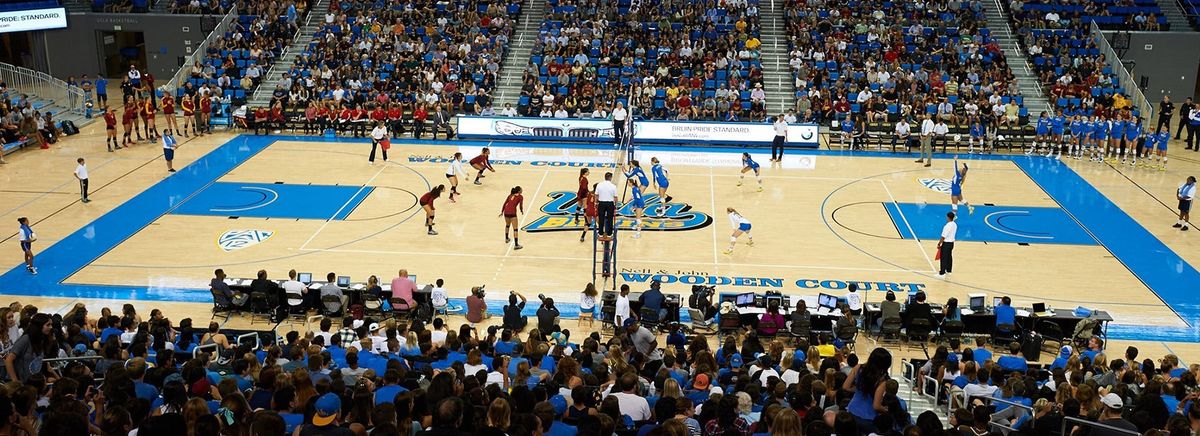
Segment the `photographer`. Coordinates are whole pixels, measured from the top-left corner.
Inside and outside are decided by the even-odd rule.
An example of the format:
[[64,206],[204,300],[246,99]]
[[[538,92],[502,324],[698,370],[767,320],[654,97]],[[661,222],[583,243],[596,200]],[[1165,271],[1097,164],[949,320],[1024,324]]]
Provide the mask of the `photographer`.
[[527,300],[523,295],[515,291],[511,291],[509,297],[509,304],[503,308],[503,326],[507,329],[517,332],[523,331],[526,326],[528,321],[522,312],[525,307]]
[[537,311],[538,328],[544,335],[553,330],[553,327],[558,324],[560,313],[559,309],[555,307],[553,299],[544,297],[544,295],[539,294],[538,296],[541,301],[541,305]]
[[701,285],[693,285],[692,294],[689,298],[688,304],[689,308],[699,310],[703,315],[703,321],[707,321],[713,319],[717,313],[717,309],[712,302],[712,297],[715,293],[715,288]]
[[476,324],[480,323],[486,319],[490,318],[490,314],[488,314],[486,301],[484,300],[485,292],[483,286],[472,288],[471,293],[466,299],[466,304],[467,308],[465,316],[468,322]]

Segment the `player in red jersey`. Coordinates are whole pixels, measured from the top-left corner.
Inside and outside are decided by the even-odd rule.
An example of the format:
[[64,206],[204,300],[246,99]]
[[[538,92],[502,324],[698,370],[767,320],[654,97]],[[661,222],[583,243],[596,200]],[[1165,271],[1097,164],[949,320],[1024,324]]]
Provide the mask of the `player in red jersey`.
[[175,98],[169,94],[165,94],[161,101],[162,105],[162,109],[166,129],[175,132],[179,131],[175,114]]
[[584,242],[587,233],[591,226],[595,225],[598,214],[598,209],[597,198],[595,192],[595,185],[591,185],[591,190],[587,192],[584,202],[584,210],[585,224],[580,237],[580,242]]
[[186,94],[181,97],[180,103],[184,120],[184,124],[182,132],[185,137],[189,136],[187,132],[190,126],[193,135],[196,134],[196,124],[193,120],[195,116],[195,103],[192,97]]
[[579,224],[580,216],[583,212],[589,189],[588,177],[589,172],[589,168],[581,168],[578,183],[576,202],[576,207],[574,215],[574,223]]
[[[131,139],[131,135],[135,129],[133,126],[134,120],[136,117],[135,111],[136,112],[135,106],[133,103],[125,105],[122,117],[123,134],[122,145],[126,146],[135,142]],[[141,139],[139,134],[138,140]]]
[[510,242],[509,233],[511,227],[512,242],[514,242],[513,250],[519,250],[523,248],[519,243],[518,233],[519,229],[518,214],[518,210],[524,215],[522,189],[519,185],[511,189],[510,194],[503,203],[501,213],[504,218],[506,226],[505,231],[505,243]]
[[159,139],[159,133],[156,127],[155,118],[157,110],[153,103],[150,99],[143,99],[141,107],[141,115],[146,133],[147,140],[151,142],[155,141]]
[[469,162],[471,167],[478,171],[473,183],[476,185],[482,185],[480,178],[485,177],[483,174],[484,170],[488,170],[496,172],[490,163],[489,155],[490,157],[490,150],[487,146],[481,150],[481,154],[473,158]]
[[109,152],[111,152],[117,149],[121,148],[120,144],[117,139],[117,119],[115,109],[110,108],[105,111],[103,116],[104,118],[107,137],[106,138],[106,145]]
[[441,193],[445,190],[444,185],[438,185],[429,192],[420,197],[419,203],[426,213],[426,220],[425,224],[427,228],[427,235],[438,235],[437,231],[433,230],[435,210],[434,204],[434,200],[440,197]]

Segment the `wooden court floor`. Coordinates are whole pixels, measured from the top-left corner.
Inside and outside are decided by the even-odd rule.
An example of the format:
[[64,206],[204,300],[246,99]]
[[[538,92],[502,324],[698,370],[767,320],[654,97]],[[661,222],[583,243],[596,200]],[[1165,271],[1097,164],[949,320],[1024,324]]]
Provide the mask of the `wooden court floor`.
[[[469,159],[479,147],[396,143],[390,164],[367,165],[365,144],[279,141],[219,178],[220,183],[311,184],[377,187],[343,220],[289,219],[166,214],[68,278],[67,283],[202,288],[218,266],[232,276],[251,276],[260,268],[279,278],[292,268],[322,276],[330,270],[358,281],[373,274],[387,280],[404,267],[425,283],[443,277],[456,298],[465,296],[467,287],[486,283],[495,296],[509,289],[571,301],[592,275],[592,242],[580,243],[578,231],[548,231],[522,234],[523,251],[503,243],[499,206],[512,186],[522,185],[527,202],[521,225],[562,216],[542,210],[558,191],[574,192],[579,168],[550,162],[595,162],[612,156],[608,150],[494,147],[493,160],[522,163],[498,165],[480,187],[463,182],[458,203],[437,202],[439,236],[426,236],[415,199],[432,184],[445,183],[443,162],[428,162],[460,150]],[[938,160],[929,170],[901,158],[820,155],[771,168],[761,154],[765,190],[757,193],[752,176],[739,188],[736,154],[645,151],[637,155],[644,163],[657,154],[671,170],[673,207],[679,214],[705,216],[711,221],[690,230],[646,231],[636,240],[627,231],[620,240],[618,270],[634,277],[662,274],[677,277],[709,277],[746,284],[761,279],[780,280],[786,293],[814,294],[822,289],[798,286],[851,281],[921,285],[936,303],[975,292],[1012,296],[1019,306],[1043,300],[1053,307],[1071,308],[1080,305],[1107,310],[1121,323],[1181,328],[1188,325],[1102,246],[1066,244],[959,243],[956,268],[949,282],[935,278],[934,241],[898,238],[903,220],[890,219],[883,203],[923,204],[948,210],[947,196],[923,185],[920,179],[948,179],[952,170],[949,160]],[[0,170],[0,221],[13,223],[0,242],[0,262],[11,267],[20,263],[15,217],[30,216],[43,248],[74,232],[167,176],[158,145],[143,144],[113,153],[104,152],[102,127],[93,125],[49,150],[27,150],[11,156]],[[1065,163],[1189,264],[1199,263],[1195,233],[1172,230],[1175,187],[1200,166],[1191,151],[1173,150],[1168,172],[1070,161]],[[1009,160],[972,161],[966,192],[971,202],[1036,208],[1055,207],[1055,201]],[[734,207],[754,223],[755,247],[739,242],[732,255],[723,255],[731,228],[724,208]],[[220,234],[233,228],[268,230],[274,235],[256,246],[226,252],[215,243]],[[95,308],[119,305],[121,298],[61,298],[50,295],[9,297],[63,312],[78,300]],[[176,167],[186,165],[234,137],[223,133],[186,141],[177,154]],[[161,301],[133,302],[141,308],[160,307],[170,316],[206,318],[208,304]],[[92,203],[80,204],[72,171],[79,156],[87,158],[92,172]],[[1185,353],[1200,352],[1188,344],[1165,342],[1139,345]],[[728,285],[718,287],[730,291],[766,288]],[[599,181],[603,168],[592,168],[591,181]],[[882,292],[868,292],[868,301],[881,300]],[[676,291],[686,294],[686,285],[672,284]]]

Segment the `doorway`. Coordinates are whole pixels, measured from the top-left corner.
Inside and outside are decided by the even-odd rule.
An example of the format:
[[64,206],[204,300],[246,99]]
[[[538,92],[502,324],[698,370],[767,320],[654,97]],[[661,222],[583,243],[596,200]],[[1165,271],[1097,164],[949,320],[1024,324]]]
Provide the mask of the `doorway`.
[[101,68],[107,77],[118,78],[123,77],[128,71],[130,64],[136,64],[140,70],[147,71],[147,65],[144,33],[137,31],[109,31],[99,30],[97,40],[101,55]]

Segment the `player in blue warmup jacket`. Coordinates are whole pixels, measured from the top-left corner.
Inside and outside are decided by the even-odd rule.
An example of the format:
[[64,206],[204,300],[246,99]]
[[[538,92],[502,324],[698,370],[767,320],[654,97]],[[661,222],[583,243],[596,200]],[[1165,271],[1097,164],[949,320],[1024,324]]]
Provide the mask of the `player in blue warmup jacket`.
[[1124,132],[1126,125],[1126,121],[1119,115],[1115,115],[1109,125],[1110,127],[1108,134],[1109,139],[1108,143],[1109,147],[1106,151],[1106,159],[1111,159],[1115,164],[1123,147]]
[[745,175],[748,172],[753,171],[758,183],[758,191],[763,191],[762,182],[762,178],[760,172],[760,165],[752,159],[749,153],[744,152],[742,155],[742,167],[737,186],[742,186]]
[[1138,162],[1138,157],[1142,155],[1143,149],[1142,145],[1140,144],[1141,140],[1143,126],[1140,118],[1136,118],[1127,122],[1124,138],[1125,140],[1125,147],[1122,148],[1122,156],[1121,161],[1125,164],[1125,155],[1128,154],[1132,155],[1130,164],[1136,166]]
[[1048,141],[1049,140],[1051,121],[1046,112],[1042,111],[1040,114],[1035,127],[1035,137],[1030,149],[1024,154],[1030,155],[1038,151],[1040,146],[1049,146]]
[[1051,118],[1051,144],[1047,149],[1046,157],[1057,157],[1061,156],[1061,148],[1065,143],[1064,139],[1065,127],[1067,120],[1060,108],[1055,116]]
[[973,154],[976,141],[979,143],[982,153],[984,149],[985,128],[981,117],[977,116],[972,116],[971,118],[969,130],[969,154]]
[[1161,127],[1158,132],[1149,136],[1147,140],[1147,148],[1149,148],[1151,144],[1151,138],[1153,138],[1157,149],[1157,156],[1160,163],[1157,168],[1161,171],[1165,171],[1167,163],[1167,154],[1168,144],[1171,137],[1168,127]]
[[660,205],[658,211],[658,215],[660,218],[664,216],[666,211],[667,205],[673,198],[667,194],[669,183],[669,173],[656,157],[651,157],[652,167],[651,174],[659,195]]
[[1093,138],[1095,145],[1095,156],[1092,161],[1100,162],[1103,161],[1108,145],[1108,141],[1110,126],[1110,121],[1104,116],[1102,115],[1097,118],[1093,125]]

